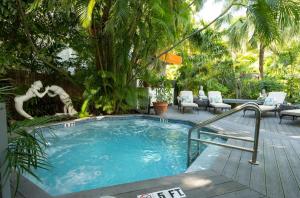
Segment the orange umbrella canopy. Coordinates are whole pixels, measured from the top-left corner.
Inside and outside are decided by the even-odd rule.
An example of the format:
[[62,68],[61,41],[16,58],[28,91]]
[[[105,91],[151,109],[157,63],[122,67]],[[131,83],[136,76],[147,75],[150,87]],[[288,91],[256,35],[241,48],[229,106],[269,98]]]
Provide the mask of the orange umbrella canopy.
[[160,57],[160,61],[161,60],[167,63],[172,64],[181,64],[182,62],[182,57],[174,54],[173,54],[168,53],[163,55]]

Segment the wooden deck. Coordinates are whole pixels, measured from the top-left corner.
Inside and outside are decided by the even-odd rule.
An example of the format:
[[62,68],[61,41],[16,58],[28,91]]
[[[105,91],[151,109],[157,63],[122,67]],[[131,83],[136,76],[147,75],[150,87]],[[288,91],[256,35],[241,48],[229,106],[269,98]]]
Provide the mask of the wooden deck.
[[[211,170],[217,173],[249,187],[249,188],[269,197],[280,198],[284,197],[289,198],[300,198],[300,120],[293,121],[289,120],[283,120],[282,124],[279,124],[279,118],[274,116],[274,113],[270,113],[263,116],[261,124],[258,159],[260,165],[252,165],[247,161],[251,159],[251,153],[214,146],[209,146],[200,156],[190,168],[190,171],[200,169]],[[233,131],[253,138],[255,120],[253,112],[248,112],[244,118],[241,112],[212,124],[213,126],[226,131]],[[204,120],[214,115],[206,111],[191,111],[184,114],[176,112],[175,108],[170,110],[166,117],[169,118],[177,118],[195,121],[199,121]],[[240,146],[246,146],[251,147],[253,144],[235,140],[229,140],[228,143]]]
[[169,189],[176,187],[180,187],[183,191],[187,197],[208,198],[236,198],[240,197],[247,198],[253,198],[266,197],[263,195],[255,191],[251,190],[245,185],[239,183],[233,180],[223,176],[215,172],[206,170],[207,171],[200,171],[189,173],[182,174],[174,176],[166,177],[138,182],[126,184],[109,187],[98,190],[85,191],[75,194],[63,195],[58,198],[80,198],[84,197],[93,198],[99,198],[109,195],[110,197],[105,198],[134,198],[140,195],[159,191]]

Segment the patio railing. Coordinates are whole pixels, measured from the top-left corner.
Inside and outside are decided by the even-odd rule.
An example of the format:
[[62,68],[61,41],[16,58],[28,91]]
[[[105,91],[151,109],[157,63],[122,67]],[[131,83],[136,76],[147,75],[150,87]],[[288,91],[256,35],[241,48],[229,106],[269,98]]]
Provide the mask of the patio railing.
[[[188,141],[187,162],[187,166],[189,167],[195,157],[191,157],[194,155],[191,152],[191,145],[193,141],[197,141],[197,151],[196,156],[200,155],[199,154],[199,144],[200,142],[206,144],[211,144],[228,148],[236,149],[244,151],[251,152],[252,154],[252,158],[249,162],[249,163],[257,165],[258,164],[257,159],[258,146],[259,136],[260,127],[261,113],[259,106],[255,103],[251,102],[244,104],[237,107],[231,110],[218,115],[211,118],[198,124],[190,129],[188,133]],[[239,137],[231,135],[214,133],[214,132],[201,131],[201,127],[202,128],[212,123],[222,119],[236,113],[241,111],[245,109],[250,109],[254,111],[255,111],[256,120],[255,125],[254,139],[252,138]],[[237,146],[229,144],[199,139],[201,134],[203,134],[215,136],[230,139],[234,139],[244,141],[253,142],[253,147],[251,148]],[[197,138],[193,137],[192,136],[193,132],[197,132]]]

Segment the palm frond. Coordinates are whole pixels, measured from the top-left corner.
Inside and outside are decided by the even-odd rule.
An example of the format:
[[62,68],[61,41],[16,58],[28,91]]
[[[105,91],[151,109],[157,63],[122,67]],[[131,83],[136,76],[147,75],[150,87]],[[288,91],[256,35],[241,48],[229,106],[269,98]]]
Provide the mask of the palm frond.
[[298,28],[300,20],[300,3],[299,1],[289,0],[267,0],[267,2],[273,10],[276,10],[276,20],[278,20],[279,25],[282,30],[287,27],[289,26],[293,26],[296,28]]
[[247,12],[249,17],[253,22],[255,26],[256,31],[261,41],[266,45],[275,40],[277,40],[280,38],[279,33],[278,24],[276,20],[276,14],[274,10],[269,6],[265,0],[257,0],[255,3],[249,6]]
[[249,38],[249,36],[251,33],[251,22],[250,24],[246,17],[240,17],[228,28],[227,33],[229,40],[230,45],[236,49],[240,49],[245,47],[244,45],[248,42]]
[[17,176],[24,173],[32,176],[38,179],[33,170],[39,168],[44,169],[48,169],[52,166],[47,162],[47,157],[44,151],[47,142],[42,131],[36,127],[47,124],[51,122],[60,120],[63,117],[44,117],[40,118],[37,118],[33,120],[28,120],[16,122],[8,126],[8,141],[9,143],[4,163],[0,165],[0,166],[4,171],[5,178],[8,178],[8,175],[12,172],[16,172]]
[[89,0],[88,3],[84,2],[78,2],[78,3],[76,7],[77,14],[79,15],[80,20],[83,27],[86,28],[90,27],[92,19],[92,17],[96,2],[96,0]]
[[31,12],[41,6],[44,0],[34,0],[30,5],[28,9],[25,11],[28,12],[26,13]]
[[191,3],[190,1],[189,5],[193,4],[195,7],[196,11],[198,11],[202,9],[203,7],[203,6],[207,0],[191,0]]

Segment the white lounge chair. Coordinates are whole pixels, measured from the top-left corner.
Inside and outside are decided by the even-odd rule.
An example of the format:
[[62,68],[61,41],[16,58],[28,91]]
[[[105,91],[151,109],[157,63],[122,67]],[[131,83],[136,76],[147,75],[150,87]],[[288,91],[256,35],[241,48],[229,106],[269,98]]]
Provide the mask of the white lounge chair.
[[179,107],[179,111],[181,108],[182,112],[183,114],[185,109],[186,108],[195,108],[199,106],[197,104],[193,102],[193,95],[192,91],[181,91],[179,94],[178,98],[177,96]]
[[208,93],[209,107],[210,107],[214,108],[214,112],[216,112],[216,109],[222,109],[220,110],[227,109],[231,109],[231,105],[223,103],[223,101],[222,97],[221,92],[217,91],[209,91]]
[[295,118],[300,117],[300,109],[288,109],[290,110],[285,110],[281,111],[279,115],[280,117],[280,123],[279,121],[280,125],[282,121],[282,118],[288,116],[292,117],[293,120],[295,120]]
[[[262,113],[269,112],[274,112],[276,117],[277,110],[278,112],[279,105],[284,103],[286,95],[286,93],[284,92],[269,92],[269,93],[266,99],[265,100],[263,105],[259,105],[259,107]],[[245,117],[245,112],[250,109],[245,109],[244,111],[244,115]]]

